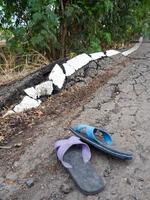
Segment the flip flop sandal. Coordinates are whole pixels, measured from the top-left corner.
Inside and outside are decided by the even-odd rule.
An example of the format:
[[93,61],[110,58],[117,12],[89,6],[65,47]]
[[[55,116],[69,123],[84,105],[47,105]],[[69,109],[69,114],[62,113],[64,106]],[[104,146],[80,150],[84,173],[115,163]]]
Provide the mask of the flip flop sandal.
[[81,192],[87,195],[97,194],[98,193],[105,187],[104,180],[100,177],[97,174],[95,170],[92,166],[90,162],[91,154],[89,146],[81,141],[79,137],[73,136],[71,138],[65,139],[60,140],[55,143],[55,148],[57,151],[57,156],[59,160],[60,160],[62,164],[69,172],[74,181],[79,188]]
[[80,138],[85,142],[86,142],[103,151],[106,153],[107,153],[118,158],[126,160],[130,160],[134,157],[133,156],[131,152],[125,152],[115,149],[115,148],[112,144],[112,139],[109,133],[108,133],[104,130],[100,128],[96,128],[88,125],[83,124],[79,124],[71,128],[70,129],[76,136]]

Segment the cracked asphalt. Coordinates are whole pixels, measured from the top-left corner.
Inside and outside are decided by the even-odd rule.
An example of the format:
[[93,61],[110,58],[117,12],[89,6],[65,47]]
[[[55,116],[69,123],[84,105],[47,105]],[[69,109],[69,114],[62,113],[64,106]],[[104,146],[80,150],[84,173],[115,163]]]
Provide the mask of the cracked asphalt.
[[[17,160],[9,159],[9,167],[2,165],[0,173],[0,200],[59,200],[104,200],[150,200],[150,124],[150,43],[143,43],[139,49],[129,57],[129,62],[122,69],[117,76],[110,78],[108,82],[97,90],[92,97],[89,102],[76,108],[76,110],[54,120],[48,120],[34,128],[33,133],[38,136],[28,144],[18,156]],[[134,156],[133,161],[123,161],[112,157],[91,147],[92,155],[91,163],[96,169],[98,174],[104,177],[106,184],[105,189],[97,195],[91,196],[82,195],[66,171],[57,160],[55,153],[53,149],[54,143],[57,139],[71,135],[70,131],[63,129],[77,123],[85,123],[104,128],[112,134],[113,141],[119,148],[132,151]],[[30,189],[23,183],[31,177],[34,181],[34,184]]]

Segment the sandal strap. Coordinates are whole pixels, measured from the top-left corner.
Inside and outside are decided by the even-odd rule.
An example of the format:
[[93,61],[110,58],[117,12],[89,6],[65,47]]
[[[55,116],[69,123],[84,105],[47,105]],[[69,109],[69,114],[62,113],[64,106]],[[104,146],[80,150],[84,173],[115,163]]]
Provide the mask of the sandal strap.
[[95,127],[83,124],[81,124],[74,126],[73,129],[78,132],[82,132],[83,129],[89,139],[96,141],[97,143],[101,143],[101,142],[100,140],[96,138],[95,133],[96,130],[99,130],[102,134],[103,132],[104,142],[105,140],[106,144],[111,145],[112,143],[112,139],[109,133],[108,133],[103,129],[99,128],[95,128]]
[[61,162],[64,167],[68,168],[72,168],[72,166],[68,163],[63,160],[63,158],[65,154],[70,147],[74,145],[82,145],[82,155],[84,163],[86,163],[90,160],[91,156],[91,152],[89,146],[85,143],[84,143],[80,140],[81,139],[75,136],[71,136],[71,137],[67,139],[63,139],[56,142],[55,145],[55,149],[57,149],[57,156],[58,158]]

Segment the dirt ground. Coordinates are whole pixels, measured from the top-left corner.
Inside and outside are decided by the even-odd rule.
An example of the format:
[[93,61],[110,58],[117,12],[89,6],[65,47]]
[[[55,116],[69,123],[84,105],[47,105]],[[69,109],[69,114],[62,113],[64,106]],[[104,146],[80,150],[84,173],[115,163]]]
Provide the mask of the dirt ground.
[[[54,118],[50,115],[46,115],[37,121],[39,122],[31,128],[29,127],[20,132],[9,140],[6,146],[13,146],[9,149],[0,149],[0,199],[3,200],[91,200],[150,200],[150,160],[149,156],[150,150],[150,128],[149,124],[150,116],[150,61],[150,43],[143,43],[140,49],[130,56],[124,66],[118,64],[110,69],[102,73],[103,79],[91,93],[92,87],[82,84],[82,95],[78,95],[78,102],[76,99],[76,93],[79,90],[74,90],[72,100],[66,99],[66,104],[59,102],[57,113]],[[104,177],[106,184],[105,189],[97,195],[91,196],[84,196],[77,188],[67,172],[57,160],[54,149],[54,144],[56,140],[72,134],[66,129],[74,124],[81,122],[104,128],[111,133],[114,143],[119,147],[123,149],[132,151],[134,156],[133,161],[121,161],[103,153],[91,147],[92,155],[91,161],[98,174]],[[63,91],[55,98],[65,98]],[[94,86],[101,77],[97,76],[93,81]],[[30,187],[25,184],[29,181],[33,182]],[[13,147],[17,143],[21,143],[21,147]],[[90,96],[88,91],[84,93],[88,88]]]

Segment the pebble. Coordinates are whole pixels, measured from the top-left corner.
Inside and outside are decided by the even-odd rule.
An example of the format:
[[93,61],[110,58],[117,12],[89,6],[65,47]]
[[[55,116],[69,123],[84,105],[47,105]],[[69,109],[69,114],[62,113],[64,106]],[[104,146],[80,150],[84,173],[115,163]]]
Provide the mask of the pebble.
[[44,188],[44,185],[41,185],[41,189],[44,190],[45,186]]
[[131,181],[128,177],[126,180],[127,184],[131,185]]
[[60,187],[60,191],[64,193],[65,194],[67,194],[71,192],[72,190],[72,189],[71,185],[67,184],[68,183],[63,183]]
[[5,185],[4,184],[0,184],[0,191],[4,190],[5,189]]
[[140,187],[139,185],[139,190],[142,190],[143,188],[142,184]]
[[21,147],[22,143],[23,142],[20,142],[15,144],[14,143],[14,147],[18,147],[16,148]]
[[15,161],[17,162],[14,162],[14,166],[16,169],[19,165],[19,162]]
[[117,193],[114,191],[110,194],[115,195]]
[[111,173],[111,168],[110,167],[106,167],[106,169],[104,171],[103,176],[105,177],[109,177]]
[[30,189],[33,185],[34,187],[34,180],[33,179],[29,179],[25,182],[26,184]]
[[123,137],[124,135],[124,133],[120,133],[120,137]]
[[144,180],[142,177],[138,177],[138,179],[137,180],[141,182],[145,181]]

